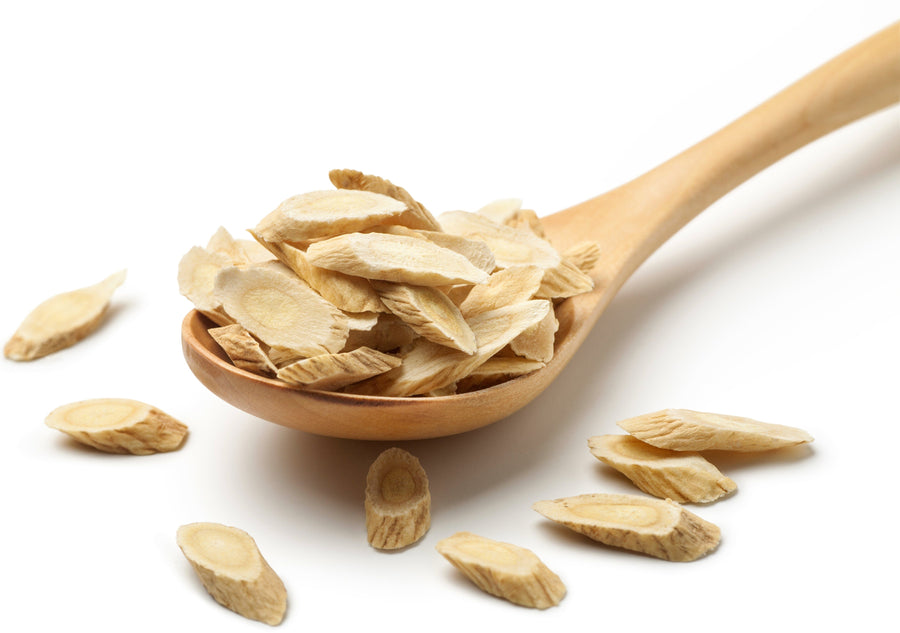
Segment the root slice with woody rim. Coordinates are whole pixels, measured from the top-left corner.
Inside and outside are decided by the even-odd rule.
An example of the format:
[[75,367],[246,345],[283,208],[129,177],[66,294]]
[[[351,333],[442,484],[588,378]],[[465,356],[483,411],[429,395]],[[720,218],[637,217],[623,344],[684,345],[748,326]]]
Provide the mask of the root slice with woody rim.
[[812,436],[804,430],[794,427],[765,423],[743,417],[693,411],[685,409],[667,409],[631,418],[618,422],[619,426],[644,442],[660,448],[683,451],[724,450],[743,452],[764,451],[812,442]]
[[177,543],[210,595],[223,606],[247,618],[263,622],[270,625],[279,625],[283,619],[287,604],[287,593],[283,583],[261,554],[253,538],[243,530],[215,523],[200,522],[181,526],[177,532]]
[[367,540],[372,547],[389,550],[402,548],[417,542],[430,528],[430,512],[431,500],[427,476],[418,459],[403,449],[395,447],[383,451],[372,464],[367,474],[365,496],[365,505]]
[[40,304],[29,313],[4,347],[4,355],[11,360],[26,361],[37,359],[71,346],[85,338],[97,329],[108,309],[113,293],[124,282],[126,274],[124,270],[111,275],[97,284],[53,296]]
[[436,546],[437,551],[483,591],[521,606],[543,609],[558,605],[567,592],[565,586],[557,575],[553,572],[530,550],[514,545],[497,541],[468,532],[460,532],[438,542]]
[[176,450],[181,446],[188,431],[187,426],[165,413],[147,404],[135,400],[103,398],[76,402],[61,406],[51,412],[45,421],[46,425],[67,434],[79,442],[109,453],[145,455]]
[[716,548],[720,540],[720,529],[683,508],[674,501],[654,499],[633,495],[603,494],[586,494],[577,496],[537,502],[531,507],[545,517],[601,543],[642,553],[669,561],[683,562],[696,560]]
[[655,447],[628,435],[601,435],[589,438],[588,445],[591,452],[596,458],[626,476],[642,491],[663,499],[669,498],[680,503],[690,502],[701,503],[711,502],[735,490],[737,486],[734,481],[724,475],[711,463],[698,453],[674,451]]

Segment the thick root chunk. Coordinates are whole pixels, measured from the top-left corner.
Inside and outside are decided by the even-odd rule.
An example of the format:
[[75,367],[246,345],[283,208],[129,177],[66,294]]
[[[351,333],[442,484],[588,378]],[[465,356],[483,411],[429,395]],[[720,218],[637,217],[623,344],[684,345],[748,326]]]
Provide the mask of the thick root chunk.
[[366,482],[365,505],[367,537],[370,546],[380,549],[399,549],[415,543],[426,533],[430,526],[430,512],[431,500],[427,476],[418,459],[406,451],[395,447],[382,452],[369,468]]
[[460,532],[437,543],[436,550],[483,591],[522,606],[543,609],[558,605],[567,592],[565,586],[557,575],[553,572],[530,550],[514,545],[493,540],[467,532]]
[[81,443],[109,453],[145,455],[176,450],[182,445],[189,429],[186,425],[154,407],[134,400],[105,398],[75,402],[59,407],[50,413],[44,422],[50,427],[65,433]]
[[283,583],[261,554],[253,538],[243,530],[215,523],[192,523],[180,527],[177,532],[177,544],[197,574],[204,587],[218,603],[247,618],[263,622],[270,625],[279,625],[283,619],[287,604],[287,593]]
[[4,348],[4,355],[11,360],[26,361],[37,359],[71,346],[85,338],[97,329],[108,309],[113,293],[124,281],[126,274],[123,270],[94,285],[56,295],[38,305],[24,320]]
[[547,518],[601,543],[642,553],[669,561],[683,562],[696,560],[716,548],[720,540],[720,529],[685,509],[673,501],[654,499],[632,495],[586,494],[578,496],[534,503],[532,508]]

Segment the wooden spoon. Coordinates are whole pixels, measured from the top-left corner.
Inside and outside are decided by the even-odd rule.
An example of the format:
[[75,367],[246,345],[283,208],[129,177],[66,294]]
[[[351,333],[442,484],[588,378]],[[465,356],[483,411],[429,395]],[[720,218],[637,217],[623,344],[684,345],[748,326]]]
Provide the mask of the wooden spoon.
[[213,324],[194,310],[185,317],[182,329],[183,352],[190,369],[209,390],[236,407],[271,422],[327,436],[379,440],[406,440],[445,436],[478,428],[509,416],[535,398],[560,374],[623,283],[651,253],[704,209],[733,188],[796,149],[852,121],[900,101],[900,21],[845,52],[711,136],[640,177],[605,194],[542,219],[549,238],[560,249],[587,238],[599,242],[603,254],[594,271],[595,290],[567,300],[558,307],[559,326],[555,356],[545,368],[520,378],[476,392],[440,397],[389,398],[293,389],[282,383],[236,369],[206,331]]

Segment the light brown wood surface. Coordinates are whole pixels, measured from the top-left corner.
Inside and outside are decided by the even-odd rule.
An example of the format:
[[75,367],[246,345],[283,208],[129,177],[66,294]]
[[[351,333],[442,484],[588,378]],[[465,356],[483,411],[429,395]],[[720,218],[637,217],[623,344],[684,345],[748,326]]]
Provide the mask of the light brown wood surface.
[[242,410],[272,422],[318,434],[337,437],[380,440],[421,439],[455,434],[478,428],[509,416],[539,395],[562,371],[620,287],[644,260],[677,231],[723,195],[794,150],[846,124],[900,101],[900,23],[893,24],[807,75],[723,129],[647,173],[607,193],[542,219],[549,239],[561,250],[587,239],[597,240],[603,252],[592,274],[596,285],[592,292],[570,298],[560,305],[555,356],[546,367],[524,377],[468,394],[423,398],[388,398],[293,389],[277,381],[253,375],[234,368],[205,330],[214,324],[193,310],[183,321],[182,338],[185,358],[197,378],[216,395]]

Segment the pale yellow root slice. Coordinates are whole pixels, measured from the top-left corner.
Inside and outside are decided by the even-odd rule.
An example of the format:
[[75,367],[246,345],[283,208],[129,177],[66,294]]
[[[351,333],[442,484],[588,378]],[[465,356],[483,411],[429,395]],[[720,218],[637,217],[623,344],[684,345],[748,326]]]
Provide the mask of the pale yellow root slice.
[[263,350],[259,342],[244,328],[238,324],[231,325],[214,328],[210,328],[208,332],[223,350],[236,367],[259,375],[274,376],[277,372],[277,368]]
[[535,211],[528,209],[519,209],[506,219],[503,223],[511,227],[529,230],[540,238],[546,239],[546,234],[542,222]]
[[290,384],[299,385],[312,389],[331,391],[339,389],[348,385],[377,375],[399,366],[401,362],[400,358],[366,347],[361,347],[351,351],[334,354],[323,354],[294,362],[277,370],[277,377]]
[[428,241],[412,237],[382,233],[349,233],[311,244],[307,251],[308,261],[313,265],[364,278],[431,286],[437,286],[461,283],[483,283],[489,275],[473,265],[466,257],[449,249],[438,246]]
[[531,507],[545,517],[601,543],[642,553],[669,561],[684,562],[696,560],[714,550],[720,542],[720,529],[670,500],[653,499],[636,495],[586,494],[559,499],[537,502]]
[[233,265],[245,265],[253,262],[243,244],[238,242],[225,228],[220,226],[210,239],[206,247],[206,250],[213,253],[222,253],[228,257]]
[[302,242],[317,238],[362,230],[372,226],[392,221],[398,221],[407,209],[405,204],[382,194],[345,189],[334,191],[316,191],[294,196],[284,201],[273,211],[262,219],[253,232],[269,242]]
[[219,604],[247,618],[275,626],[282,622],[287,606],[287,593],[283,583],[261,554],[255,541],[248,533],[237,528],[214,523],[203,522],[184,525],[177,530],[176,542],[198,576],[204,587]]
[[680,503],[708,503],[734,491],[737,487],[734,481],[722,474],[717,468],[698,453],[673,451],[654,447],[628,435],[601,435],[589,438],[588,445],[591,453],[599,460],[623,474],[644,492],[663,499],[669,498]]
[[471,354],[476,350],[475,336],[459,309],[444,293],[434,287],[395,283],[375,280],[372,284],[384,305],[419,335],[433,342]]
[[269,346],[291,349],[304,356],[338,352],[343,347],[349,332],[348,319],[344,314],[301,281],[264,267],[243,268],[231,267],[219,272],[215,280],[214,297],[221,302],[226,312],[257,338]]
[[514,198],[507,198],[495,200],[478,209],[477,213],[486,217],[498,224],[503,224],[522,207],[522,200]]
[[220,301],[213,296],[216,275],[223,269],[233,265],[229,255],[219,252],[211,252],[199,246],[195,246],[188,251],[179,262],[178,273],[178,281],[180,293],[191,301],[196,309],[220,326],[232,324],[234,320],[224,311]]
[[235,240],[244,250],[251,264],[258,264],[274,260],[277,257],[256,240],[240,239]]
[[442,346],[422,338],[416,339],[402,356],[403,363],[397,368],[368,380],[349,386],[346,391],[359,394],[401,397],[428,393],[459,381],[490,358],[524,330],[542,320],[551,308],[550,302],[543,300],[531,300],[479,314],[468,321],[476,339],[477,351],[471,355]]
[[359,190],[382,194],[404,203],[408,209],[398,223],[414,229],[440,230],[439,224],[429,211],[417,201],[404,189],[395,185],[389,181],[373,175],[367,175],[355,170],[337,169],[329,172],[329,178],[334,186],[341,189]]
[[420,231],[420,235],[434,244],[461,254],[469,260],[473,265],[489,274],[495,270],[496,262],[493,253],[484,241],[466,238],[465,237],[437,231]]
[[26,361],[37,359],[71,346],[84,339],[98,328],[106,313],[115,290],[124,282],[126,273],[123,269],[94,285],[56,295],[41,303],[28,314],[4,347],[4,355],[11,360]]
[[588,274],[592,271],[601,255],[601,250],[598,243],[591,241],[582,241],[570,247],[561,253],[564,260],[569,262],[576,266],[581,272]]
[[723,450],[742,452],[764,451],[811,442],[813,438],[810,434],[799,428],[761,422],[744,417],[700,412],[683,409],[667,409],[635,417],[618,422],[619,426],[641,440],[656,447],[682,451]]
[[406,451],[395,447],[386,450],[380,454],[370,467],[366,479],[365,502],[366,526],[368,543],[374,548],[391,550],[406,547],[421,539],[430,527],[431,498],[427,476],[418,459]]
[[499,270],[490,275],[486,283],[474,285],[460,304],[460,310],[464,316],[468,318],[484,312],[508,305],[532,299],[541,286],[544,272],[540,267],[531,265],[523,265]]
[[553,358],[554,351],[555,335],[559,327],[559,323],[553,310],[550,310],[542,320],[524,331],[510,342],[510,347],[514,353],[525,358],[545,363],[549,362]]
[[491,386],[535,371],[544,367],[546,363],[516,356],[504,357],[494,355],[456,384],[456,391],[462,393]]
[[368,347],[381,351],[392,351],[410,344],[417,337],[411,328],[395,315],[381,313],[377,322],[371,329],[355,329],[351,327],[348,338],[342,351],[348,351],[361,347]]
[[511,544],[497,541],[468,532],[459,532],[436,543],[436,550],[458,569],[481,590],[521,606],[543,609],[558,605],[566,594],[566,587],[558,576],[553,572],[530,550]]
[[567,260],[562,260],[558,265],[545,270],[541,285],[535,296],[536,298],[555,299],[565,298],[588,292],[593,289],[594,285],[592,278],[581,270],[573,263]]
[[109,453],[145,455],[176,450],[182,445],[188,432],[187,426],[165,413],[147,404],[135,400],[103,398],[76,402],[61,406],[52,411],[45,420],[46,425],[67,434],[81,443]]
[[382,312],[345,312],[348,320],[348,326],[351,331],[371,331],[377,325]]

